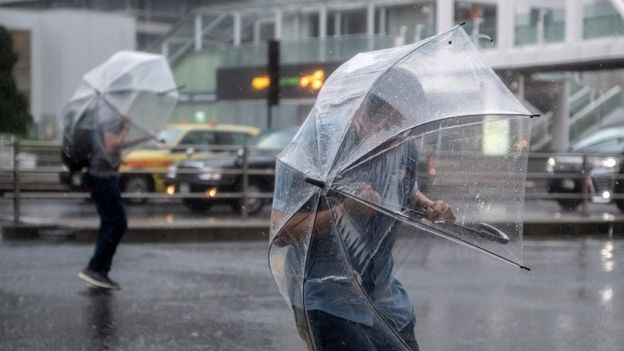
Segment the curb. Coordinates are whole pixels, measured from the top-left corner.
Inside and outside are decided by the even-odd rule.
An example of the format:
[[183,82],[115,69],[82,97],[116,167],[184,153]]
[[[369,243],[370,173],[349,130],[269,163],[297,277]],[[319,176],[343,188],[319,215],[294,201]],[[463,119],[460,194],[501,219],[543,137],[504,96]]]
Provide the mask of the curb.
[[[185,226],[175,226],[149,225],[130,227],[124,237],[124,242],[136,242],[140,243],[153,242],[191,242],[214,241],[268,241],[269,223],[264,221],[241,222],[235,223],[212,223],[208,225],[197,224]],[[533,240],[577,237],[610,236],[621,236],[624,232],[624,221],[593,221],[589,222],[569,221],[561,222],[524,222],[524,238]],[[1,240],[41,240],[53,242],[93,242],[97,236],[97,227],[68,227],[52,225],[3,223],[1,231]]]
[[[163,242],[191,242],[214,241],[268,241],[269,225],[257,225],[251,224],[239,226],[212,226],[202,227],[198,226],[169,228],[165,227],[147,227],[129,228],[123,238],[124,242],[150,243]],[[18,224],[3,225],[1,239],[6,241],[27,240],[42,240],[52,242],[94,242],[98,233],[97,228],[76,228],[44,225]]]

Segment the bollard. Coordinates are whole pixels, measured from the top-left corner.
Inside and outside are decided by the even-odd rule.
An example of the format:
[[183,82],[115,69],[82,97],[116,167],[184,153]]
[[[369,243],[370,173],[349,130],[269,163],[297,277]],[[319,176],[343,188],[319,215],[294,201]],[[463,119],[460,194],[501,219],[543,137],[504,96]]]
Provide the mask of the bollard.
[[14,219],[14,223],[15,225],[19,224],[20,218],[20,188],[19,165],[19,161],[18,157],[19,151],[19,142],[17,138],[14,138],[13,145],[13,189],[14,195],[13,199]]

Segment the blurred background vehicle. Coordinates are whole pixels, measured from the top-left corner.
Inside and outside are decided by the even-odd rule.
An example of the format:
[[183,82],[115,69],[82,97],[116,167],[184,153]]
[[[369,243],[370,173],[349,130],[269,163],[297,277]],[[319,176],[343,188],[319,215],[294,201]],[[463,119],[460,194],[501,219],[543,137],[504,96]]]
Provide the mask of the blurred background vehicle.
[[[597,203],[604,203],[615,202],[619,209],[624,212],[624,199],[614,199],[614,194],[624,194],[624,181],[618,178],[624,177],[624,123],[619,123],[606,126],[600,130],[590,133],[571,146],[569,150],[570,154],[551,157],[547,160],[546,171],[552,176],[548,185],[548,191],[552,194],[574,194],[579,196],[570,198],[562,198],[556,199],[563,210],[574,210],[583,202],[584,180],[588,179],[585,185],[591,201]],[[587,174],[588,178],[578,177],[583,173]]]
[[[244,149],[240,149],[236,155],[225,155],[204,159],[196,158],[179,162],[169,169],[165,183],[169,194],[179,193],[184,194],[204,194],[201,198],[185,198],[183,202],[191,211],[200,213],[209,211],[213,204],[220,202],[229,203],[234,213],[241,213],[241,207],[245,206],[247,213],[252,215],[259,213],[266,204],[270,202],[267,198],[257,197],[248,197],[244,200],[240,198],[219,198],[217,194],[239,192],[243,190]],[[247,166],[248,178],[247,193],[273,192],[275,180],[275,160],[278,153],[289,144],[299,128],[294,128],[279,130],[267,130],[255,139],[255,143],[251,143],[247,157]],[[435,172],[434,158],[430,155],[420,159],[418,166],[418,175],[419,189],[424,192],[430,185]]]
[[[245,156],[244,149],[240,149],[236,155],[222,155],[218,157],[182,161],[169,168],[166,181],[168,194],[179,193],[183,194],[196,193],[204,194],[203,198],[186,198],[182,201],[192,212],[206,212],[217,202],[228,202],[235,213],[241,213],[244,205],[248,214],[255,214],[261,211],[264,206],[268,201],[264,198],[258,197],[249,197],[244,200],[240,198],[217,198],[217,194],[239,192],[243,191],[243,176],[242,172],[245,166]],[[264,132],[253,141],[247,155],[248,184],[246,190],[250,193],[273,192],[275,177],[274,173],[277,155],[292,139],[297,131],[297,127],[281,130],[269,130]]]
[[[260,133],[260,129],[248,126],[212,123],[214,124],[183,124],[171,125],[159,133],[158,140],[150,142],[139,148],[131,150],[124,155],[121,168],[121,188],[123,192],[138,194],[164,191],[164,181],[167,168],[177,161],[187,159],[212,157],[228,150],[221,150],[217,147],[240,145],[246,144]],[[75,191],[81,189],[82,172],[72,173],[65,169],[60,174],[60,181],[64,184],[70,185]],[[139,203],[146,202],[145,198],[133,197],[128,200],[133,203]]]

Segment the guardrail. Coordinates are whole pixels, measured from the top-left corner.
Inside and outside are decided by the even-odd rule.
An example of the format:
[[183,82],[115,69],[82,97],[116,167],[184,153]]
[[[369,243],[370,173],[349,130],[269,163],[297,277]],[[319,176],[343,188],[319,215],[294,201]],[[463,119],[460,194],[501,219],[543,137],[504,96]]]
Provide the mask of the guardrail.
[[[12,161],[10,164],[4,162],[0,170],[0,194],[13,199],[13,219],[16,224],[20,221],[20,211],[22,199],[89,198],[88,192],[77,190],[69,184],[61,184],[60,179],[62,174],[70,175],[69,171],[62,166],[60,159],[60,147],[57,143],[36,141],[25,141],[3,138],[0,147],[0,155]],[[240,157],[242,163],[238,169],[224,169],[219,172],[224,176],[232,175],[240,176],[240,185],[235,192],[219,192],[211,193],[203,192],[176,193],[166,192],[140,193],[122,192],[123,199],[195,199],[218,200],[240,199],[240,212],[244,219],[249,216],[245,202],[250,199],[271,199],[273,194],[267,191],[250,191],[250,179],[257,176],[274,177],[274,167],[256,169],[250,168],[247,156],[254,147],[246,146],[226,146],[212,145],[199,147],[195,145],[179,145],[176,149],[182,149],[188,159],[198,156],[213,158],[228,154]],[[166,179],[168,169],[163,167],[143,169],[122,169],[121,178],[137,175],[153,178]],[[200,174],[202,170],[183,169],[178,172],[181,174]],[[263,150],[263,152],[272,152],[276,154],[279,150]]]
[[[624,193],[613,190],[608,193],[596,193],[600,189],[614,189],[615,182],[620,180],[624,183],[621,165],[624,161],[624,156],[609,154],[591,154],[531,153],[529,159],[525,200],[576,201],[581,208],[581,216],[588,216],[589,206],[595,201],[624,201]],[[36,141],[25,141],[3,138],[0,144],[0,153],[3,158],[11,161],[0,166],[0,192],[13,201],[13,221],[19,224],[21,203],[22,199],[88,198],[88,193],[74,190],[68,185],[61,184],[59,180],[60,174],[67,171],[61,166],[59,144]],[[124,192],[122,196],[127,199],[167,200],[178,199],[182,200],[199,199],[228,201],[238,199],[241,204],[240,212],[244,219],[249,216],[245,203],[252,199],[272,199],[272,190],[259,191],[250,189],[250,183],[257,177],[274,178],[274,167],[255,168],[250,166],[248,158],[253,147],[247,146],[213,146],[199,147],[189,145],[186,158],[192,159],[203,152],[209,152],[205,157],[218,157],[224,153],[237,153],[241,163],[237,169],[219,169],[221,177],[232,176],[240,176],[236,191],[218,191],[186,192],[172,191],[166,192],[138,193]],[[168,169],[127,169],[122,172],[122,176],[138,175],[166,179]],[[558,159],[572,160],[579,168],[554,173],[546,171],[547,167]],[[551,182],[565,179],[581,186],[581,191],[557,191],[551,186]],[[616,172],[597,172],[595,166],[601,162],[618,165]],[[176,174],[199,174],[206,171],[199,169],[185,169],[179,168]],[[468,175],[462,172],[457,182],[461,182],[461,177],[493,177],[486,172]]]

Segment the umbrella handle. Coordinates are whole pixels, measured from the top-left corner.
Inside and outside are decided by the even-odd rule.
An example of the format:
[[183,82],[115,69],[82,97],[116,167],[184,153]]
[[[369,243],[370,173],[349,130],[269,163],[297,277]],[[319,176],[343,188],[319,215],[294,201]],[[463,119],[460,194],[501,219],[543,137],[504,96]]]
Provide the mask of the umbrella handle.
[[[456,223],[452,223],[448,222],[449,223],[439,223],[447,226],[454,226],[459,228],[473,233],[478,235],[483,238],[503,244],[507,244],[510,240],[509,236],[505,233],[499,229],[487,223],[483,222],[478,222],[478,230],[467,226]],[[410,210],[410,212],[416,214],[426,220],[426,215],[424,212],[417,210]]]
[[497,242],[503,244],[507,244],[510,240],[509,236],[505,233],[497,228],[489,224],[482,222],[478,224],[479,231],[479,235],[483,237]]

